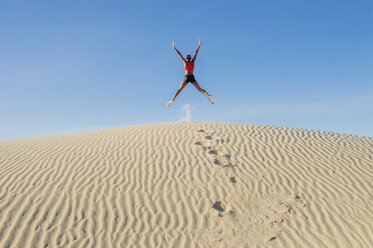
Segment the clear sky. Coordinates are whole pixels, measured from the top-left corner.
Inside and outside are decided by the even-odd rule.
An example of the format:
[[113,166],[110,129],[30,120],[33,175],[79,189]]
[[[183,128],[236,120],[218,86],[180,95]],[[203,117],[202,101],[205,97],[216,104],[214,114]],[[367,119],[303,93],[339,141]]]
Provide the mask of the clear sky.
[[[275,0],[211,1],[207,0],[171,1],[130,0],[116,1],[2,1],[0,12],[0,140],[146,123],[166,122],[183,120],[188,110],[191,120],[238,122],[301,128],[361,135],[373,137],[373,1],[330,0]],[[215,97],[216,104],[212,105],[205,96],[198,92],[192,85],[188,85],[170,108],[166,106],[183,79],[184,72],[182,63],[171,47],[172,40],[183,55],[194,53],[200,37],[202,44],[196,62],[195,77],[202,87]]]

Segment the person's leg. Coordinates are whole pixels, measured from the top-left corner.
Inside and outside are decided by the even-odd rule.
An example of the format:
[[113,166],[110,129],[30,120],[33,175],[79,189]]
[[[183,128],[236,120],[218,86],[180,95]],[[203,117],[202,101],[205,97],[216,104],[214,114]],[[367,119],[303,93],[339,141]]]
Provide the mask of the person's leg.
[[192,83],[196,88],[196,89],[202,93],[207,96],[209,96],[209,95],[205,90],[200,87],[197,81],[195,81]]
[[211,95],[208,94],[205,90],[200,87],[197,81],[195,81],[191,83],[196,87],[196,89],[208,97],[210,101],[214,104],[215,102]]
[[188,83],[186,81],[182,81],[184,82],[181,82],[179,89],[177,90],[172,100],[176,100],[175,99],[180,93]]
[[171,106],[172,102],[173,104],[176,97],[177,97],[187,84],[186,80],[185,82],[184,80],[180,85],[179,89],[177,90],[172,100],[167,103],[167,106]]

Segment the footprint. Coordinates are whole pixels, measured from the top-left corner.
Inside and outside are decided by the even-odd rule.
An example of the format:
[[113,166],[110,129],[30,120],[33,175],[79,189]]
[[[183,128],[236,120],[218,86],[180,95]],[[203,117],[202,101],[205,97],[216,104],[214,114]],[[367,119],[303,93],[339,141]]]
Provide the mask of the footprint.
[[221,213],[224,212],[225,212],[224,203],[223,206],[221,201],[217,201],[213,204],[212,208],[216,210]]
[[[220,150],[221,146],[224,142],[224,139],[220,139],[213,138],[214,134],[212,134],[206,133],[205,140],[206,141],[198,141],[193,144],[200,146],[203,150],[208,152],[208,154],[213,155],[213,163],[216,165],[224,167],[234,167],[234,166],[231,161],[231,155],[229,154],[225,154]],[[197,132],[205,131],[201,129]],[[215,141],[216,143],[213,142]]]
[[209,154],[218,155],[218,152],[215,150],[211,150],[208,152]]

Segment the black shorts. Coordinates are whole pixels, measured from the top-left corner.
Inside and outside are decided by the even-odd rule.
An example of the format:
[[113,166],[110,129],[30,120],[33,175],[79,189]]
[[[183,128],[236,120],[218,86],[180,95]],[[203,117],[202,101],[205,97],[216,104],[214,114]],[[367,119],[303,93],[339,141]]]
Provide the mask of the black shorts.
[[192,83],[196,81],[194,75],[193,74],[191,75],[185,75],[184,80],[186,82],[192,82]]

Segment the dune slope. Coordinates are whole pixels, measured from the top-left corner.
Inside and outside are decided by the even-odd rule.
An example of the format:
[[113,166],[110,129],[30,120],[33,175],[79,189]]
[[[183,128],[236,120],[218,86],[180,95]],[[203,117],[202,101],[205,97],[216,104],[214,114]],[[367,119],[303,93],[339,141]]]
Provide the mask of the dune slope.
[[208,122],[175,122],[132,126],[50,136],[0,141],[0,247],[373,247],[373,138],[289,128],[243,124]]

